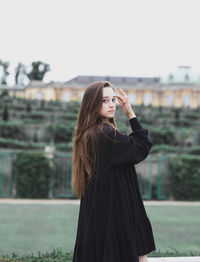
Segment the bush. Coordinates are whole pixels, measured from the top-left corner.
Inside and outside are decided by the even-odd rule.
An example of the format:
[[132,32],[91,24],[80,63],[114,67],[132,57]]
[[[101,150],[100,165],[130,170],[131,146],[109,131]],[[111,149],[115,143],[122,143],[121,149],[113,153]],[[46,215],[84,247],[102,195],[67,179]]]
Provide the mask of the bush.
[[170,190],[175,199],[180,200],[200,200],[200,189],[199,191],[200,185],[200,160],[199,156],[196,156],[184,154],[178,156],[171,160],[169,167],[170,169]]
[[24,111],[25,109],[25,108],[24,104],[12,104],[11,103],[10,110],[15,111]]
[[68,121],[68,124],[59,124],[61,123],[54,124],[50,124],[47,128],[47,135],[49,138],[53,137],[54,143],[66,143],[72,141],[72,137],[74,130],[75,125],[74,122],[70,121]]
[[0,137],[12,139],[23,140],[24,136],[24,133],[21,122],[16,122],[10,121],[8,122],[0,122]]
[[71,102],[67,102],[67,111],[69,112],[76,113],[78,116],[78,114],[80,107],[80,102],[78,101],[69,101]]
[[159,144],[161,145],[153,145],[151,151],[151,153],[157,153],[161,152],[170,153],[177,153],[179,149],[180,148],[178,148],[175,146],[168,145],[164,144]]
[[149,130],[150,134],[150,137],[153,144],[164,144],[173,145],[174,143],[174,139],[175,129],[174,127],[170,127],[158,128],[153,127]]
[[194,138],[193,129],[191,128],[182,128],[184,127],[176,129],[175,140],[175,144],[177,144],[182,146],[186,145],[184,146],[190,146],[194,143],[194,139],[193,136]]
[[77,113],[75,112],[68,112],[66,113],[60,116],[62,117],[60,119],[68,120],[72,120],[76,121],[77,119]]
[[200,146],[194,146],[190,147],[184,148],[184,152],[187,154],[198,155],[200,155]]
[[23,198],[29,198],[33,199],[38,198],[48,198],[50,186],[50,179],[52,170],[51,169],[49,161],[42,153],[30,153],[25,152],[21,153],[18,153],[16,159],[15,166],[16,174],[15,172],[16,192],[16,197]]
[[29,119],[40,120],[42,121],[48,119],[48,113],[39,111],[34,111],[36,112],[25,112],[21,113],[21,119]]
[[185,154],[196,155],[200,155],[200,146],[183,147],[177,146],[168,145],[164,144],[159,144],[161,145],[153,145],[152,150],[151,148],[151,153],[155,154],[160,152],[165,153],[170,153]]
[[57,151],[68,152],[72,152],[72,140],[71,142],[65,143],[59,143],[55,144],[56,148]]
[[198,120],[199,118],[199,112],[190,111],[186,113],[185,112],[184,117],[186,117],[188,119],[194,120]]
[[36,149],[43,150],[45,146],[45,144],[43,143],[34,143],[21,141],[10,139],[0,138],[0,148],[4,148],[21,149]]
[[175,126],[182,127],[187,127],[191,125],[191,121],[187,119],[174,119],[170,122]]

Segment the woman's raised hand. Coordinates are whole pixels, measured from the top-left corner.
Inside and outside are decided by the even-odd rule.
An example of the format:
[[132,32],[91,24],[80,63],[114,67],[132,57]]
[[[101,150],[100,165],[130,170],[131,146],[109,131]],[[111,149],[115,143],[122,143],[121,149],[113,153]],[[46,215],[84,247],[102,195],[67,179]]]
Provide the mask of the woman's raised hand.
[[135,113],[134,113],[132,108],[128,100],[128,97],[126,93],[120,88],[120,90],[119,90],[121,94],[122,95],[115,95],[117,98],[122,107],[123,111],[126,113],[129,118],[135,117]]

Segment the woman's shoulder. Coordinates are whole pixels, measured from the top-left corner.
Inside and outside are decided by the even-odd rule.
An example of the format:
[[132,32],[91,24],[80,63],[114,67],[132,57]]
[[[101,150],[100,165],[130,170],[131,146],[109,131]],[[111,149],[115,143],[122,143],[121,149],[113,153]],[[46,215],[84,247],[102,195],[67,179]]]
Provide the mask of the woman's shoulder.
[[107,123],[103,123],[103,131],[107,133],[112,133],[116,131],[116,128],[111,124]]
[[102,137],[108,141],[110,141],[110,139],[112,140],[116,138],[116,135],[117,131],[116,127],[115,127],[111,124],[107,123],[103,123],[103,128]]

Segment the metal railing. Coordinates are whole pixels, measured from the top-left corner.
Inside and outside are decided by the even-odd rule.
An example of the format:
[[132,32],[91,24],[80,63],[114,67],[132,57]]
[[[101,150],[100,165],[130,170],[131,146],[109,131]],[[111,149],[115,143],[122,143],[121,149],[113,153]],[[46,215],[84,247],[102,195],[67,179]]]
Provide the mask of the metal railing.
[[[145,160],[135,166],[137,177],[138,182],[142,198],[148,200],[153,198],[160,199],[168,199],[169,197],[169,158],[168,156],[153,156],[149,155]],[[53,198],[75,198],[75,196],[72,187],[72,153],[67,153],[55,152],[52,156],[52,162],[54,167],[54,171],[51,183],[51,189],[50,196]],[[0,152],[0,197],[14,197],[14,166],[15,152]]]

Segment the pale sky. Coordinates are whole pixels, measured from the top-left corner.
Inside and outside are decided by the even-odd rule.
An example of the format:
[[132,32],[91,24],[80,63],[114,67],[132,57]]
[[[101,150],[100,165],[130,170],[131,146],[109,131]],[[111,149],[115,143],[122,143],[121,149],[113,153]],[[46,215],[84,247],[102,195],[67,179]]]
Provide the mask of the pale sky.
[[[11,74],[19,61],[27,65],[34,61],[39,60],[50,64],[51,72],[47,73],[44,81],[66,81],[78,75],[142,76],[159,76],[175,69],[180,65],[190,65],[195,71],[200,72],[200,40],[199,33],[200,27],[199,0],[0,0],[0,59],[11,62],[10,70]],[[10,84],[13,80],[13,74],[8,79]]]

